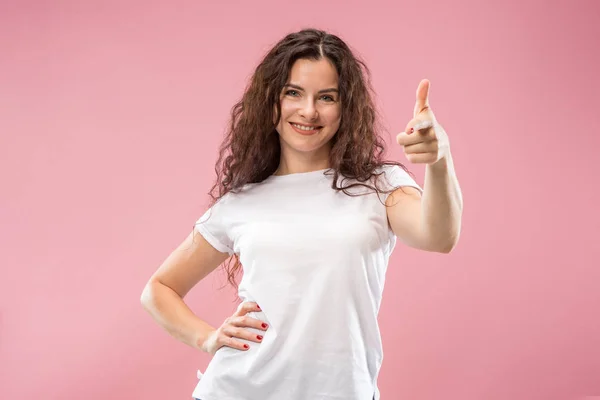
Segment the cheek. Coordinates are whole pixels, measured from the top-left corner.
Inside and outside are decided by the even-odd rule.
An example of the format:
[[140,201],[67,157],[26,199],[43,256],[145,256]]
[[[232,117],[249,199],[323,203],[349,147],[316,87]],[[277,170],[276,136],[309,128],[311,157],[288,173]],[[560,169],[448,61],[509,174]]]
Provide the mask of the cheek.
[[294,106],[288,102],[284,101],[282,101],[281,104],[281,109],[282,119],[284,119],[288,117],[295,112],[294,107]]
[[328,125],[335,126],[339,126],[339,125],[341,121],[341,115],[340,110],[331,110],[323,117],[325,117]]
[[[295,110],[290,105],[285,103],[286,102],[282,102],[281,105],[281,117],[278,126],[282,126],[286,123],[286,119],[290,117],[294,112]],[[277,117],[277,110],[275,105],[274,112],[274,122],[276,121]]]

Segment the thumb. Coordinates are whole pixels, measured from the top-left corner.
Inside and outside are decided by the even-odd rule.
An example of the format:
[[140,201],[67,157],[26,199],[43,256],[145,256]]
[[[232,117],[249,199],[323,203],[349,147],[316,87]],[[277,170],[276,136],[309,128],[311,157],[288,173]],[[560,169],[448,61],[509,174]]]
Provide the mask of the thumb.
[[428,79],[423,79],[420,83],[417,89],[416,94],[416,102],[414,110],[414,118],[421,112],[429,107],[429,98],[428,100],[429,93],[430,83]]
[[251,312],[256,312],[261,310],[256,302],[243,302],[238,305],[236,312],[233,314],[236,316],[243,316]]

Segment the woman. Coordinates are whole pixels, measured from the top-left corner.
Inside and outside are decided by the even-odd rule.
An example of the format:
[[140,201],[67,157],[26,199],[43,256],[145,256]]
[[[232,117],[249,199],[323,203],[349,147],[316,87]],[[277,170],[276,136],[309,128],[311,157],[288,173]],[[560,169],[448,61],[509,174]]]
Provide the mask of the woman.
[[[337,36],[310,29],[287,35],[267,54],[257,68],[240,102],[233,108],[231,125],[217,161],[217,181],[213,189],[215,202],[196,223],[193,231],[153,275],[142,294],[142,303],[155,320],[177,339],[214,356],[192,395],[203,400],[355,400],[378,399],[377,379],[382,360],[382,345],[377,320],[388,260],[398,237],[407,245],[428,251],[449,252],[458,241],[462,208],[461,194],[453,168],[446,135],[428,106],[428,80],[420,82],[413,118],[397,139],[410,162],[427,164],[423,191],[399,163],[382,161],[384,151],[371,94],[368,69]],[[241,303],[236,313],[216,329],[195,316],[182,300],[191,288],[231,256],[227,277],[235,285],[235,273],[243,267],[243,277],[238,288]]]

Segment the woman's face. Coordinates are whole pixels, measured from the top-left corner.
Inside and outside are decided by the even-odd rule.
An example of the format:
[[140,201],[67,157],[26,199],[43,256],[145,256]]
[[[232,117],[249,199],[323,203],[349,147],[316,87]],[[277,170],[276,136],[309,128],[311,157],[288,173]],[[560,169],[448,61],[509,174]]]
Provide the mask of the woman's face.
[[299,59],[293,65],[290,74],[290,79],[280,95],[281,109],[281,117],[276,129],[279,133],[283,155],[290,152],[315,153],[323,153],[323,157],[328,156],[330,148],[329,142],[339,128],[341,119],[341,108],[338,83],[338,75],[336,69],[328,59],[314,60]]

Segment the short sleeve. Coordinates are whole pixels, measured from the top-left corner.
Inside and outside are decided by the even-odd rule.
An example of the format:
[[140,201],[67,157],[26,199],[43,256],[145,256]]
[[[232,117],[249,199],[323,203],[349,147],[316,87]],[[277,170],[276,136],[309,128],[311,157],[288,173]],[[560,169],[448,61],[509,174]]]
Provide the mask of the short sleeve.
[[[406,187],[406,186],[415,188],[423,193],[422,189],[410,175],[401,167],[397,165],[385,165],[383,168],[383,183],[382,187],[386,190],[391,190],[402,187]],[[386,200],[389,195],[388,192],[385,196]]]
[[195,224],[195,228],[207,241],[207,242],[217,250],[223,253],[234,254],[233,245],[230,235],[230,230],[231,224],[228,218],[227,207],[227,203],[224,198],[221,198],[198,219]]

